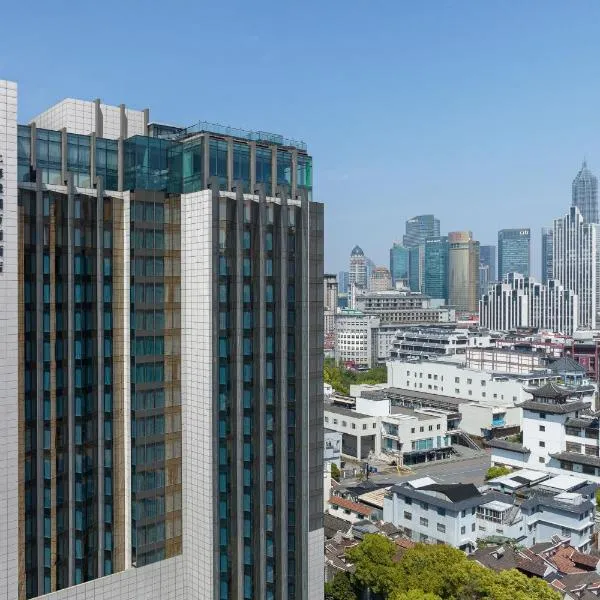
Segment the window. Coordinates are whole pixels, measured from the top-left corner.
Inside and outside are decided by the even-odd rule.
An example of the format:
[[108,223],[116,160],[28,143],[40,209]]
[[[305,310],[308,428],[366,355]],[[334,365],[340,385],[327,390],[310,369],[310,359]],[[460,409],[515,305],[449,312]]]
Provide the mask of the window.
[[407,520],[412,520],[412,514],[410,512],[406,511],[404,511],[404,519]]
[[474,522],[471,527],[471,531],[474,532],[476,528],[476,526]]
[[460,531],[463,536],[466,532],[466,527],[464,526],[462,526]]
[[459,377],[455,377],[455,383],[460,383],[460,379]]
[[414,434],[415,432],[415,428],[411,428],[411,434]]
[[481,386],[485,387],[486,386],[486,382],[485,380],[481,380]]
[[540,412],[539,415],[540,418],[542,419],[546,419],[546,413]]
[[424,432],[424,427],[422,426],[419,428],[420,432]]
[[347,427],[347,423],[344,419],[341,423],[342,427]]
[[408,505],[412,505],[412,498],[408,497],[405,498],[405,503]]
[[354,423],[352,423],[351,426],[352,429],[356,429],[356,424]]
[[362,427],[363,430],[366,430],[367,428],[367,424],[363,424]]
[[539,431],[541,432],[545,432],[545,427],[544,425],[540,425],[539,427]]
[[472,384],[472,379],[468,378],[467,380],[467,384],[470,385]]
[[545,461],[544,457],[539,457],[538,460],[539,463],[545,463]]
[[540,447],[545,447],[545,443],[544,441],[540,441],[539,444]]
[[446,514],[446,510],[443,508],[439,508],[438,506],[437,510],[437,514],[440,516],[445,516]]
[[428,525],[428,519],[424,517],[420,517],[420,525],[427,527]]
[[445,533],[446,531],[446,527],[444,524],[438,523],[437,524],[437,531],[442,532],[440,533]]
[[439,424],[437,424],[437,430],[440,430],[441,429],[441,425]]

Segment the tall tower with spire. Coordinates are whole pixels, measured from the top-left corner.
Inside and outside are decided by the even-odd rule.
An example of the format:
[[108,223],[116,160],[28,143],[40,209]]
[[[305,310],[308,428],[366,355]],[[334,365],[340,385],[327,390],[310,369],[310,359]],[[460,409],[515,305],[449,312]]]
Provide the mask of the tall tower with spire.
[[586,223],[599,223],[598,206],[598,181],[596,176],[594,176],[588,168],[584,158],[582,167],[573,181],[572,186],[572,205],[578,208]]

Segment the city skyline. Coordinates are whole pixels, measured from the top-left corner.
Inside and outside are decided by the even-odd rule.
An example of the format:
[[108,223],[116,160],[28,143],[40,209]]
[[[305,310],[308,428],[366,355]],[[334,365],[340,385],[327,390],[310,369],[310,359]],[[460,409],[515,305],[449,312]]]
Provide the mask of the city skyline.
[[[600,173],[600,141],[588,123],[600,99],[600,87],[589,79],[600,44],[593,27],[600,5],[586,2],[586,19],[582,23],[579,12],[565,3],[533,1],[515,11],[468,1],[459,19],[450,6],[424,6],[389,2],[382,5],[386,20],[351,9],[340,16],[334,7],[314,4],[279,6],[269,14],[273,24],[290,32],[283,44],[288,52],[270,53],[254,30],[262,28],[261,12],[242,5],[235,8],[184,6],[187,21],[229,23],[231,42],[217,62],[202,66],[205,81],[222,77],[222,64],[234,63],[238,84],[246,88],[245,101],[202,92],[202,87],[190,78],[187,55],[221,39],[219,30],[206,32],[202,44],[185,39],[172,40],[170,52],[183,58],[167,62],[159,48],[146,48],[144,62],[131,53],[110,49],[102,56],[85,46],[74,53],[67,40],[55,41],[56,52],[69,57],[70,72],[77,75],[77,85],[66,85],[55,76],[55,53],[19,52],[18,23],[31,20],[26,4],[12,4],[3,11],[4,32],[0,45],[2,77],[17,79],[26,101],[21,111],[23,122],[67,95],[93,100],[106,89],[105,101],[140,108],[152,104],[156,118],[190,124],[199,119],[255,130],[280,131],[309,140],[315,161],[315,199],[327,197],[325,267],[333,273],[346,268],[346,255],[357,242],[378,265],[387,265],[389,244],[402,237],[404,221],[415,213],[435,213],[446,232],[469,228],[483,245],[494,243],[498,229],[524,226],[532,229],[532,274],[540,276],[540,229],[569,207],[572,181],[585,157],[592,172]],[[293,69],[298,86],[293,98],[285,102],[263,96],[264,87],[256,73],[257,66],[270,71],[273,89],[284,86],[290,66],[284,58],[307,35],[314,42],[301,59],[295,57]],[[132,33],[126,23],[150,24],[172,18],[172,10],[164,6],[142,15],[132,7],[107,1],[122,16],[113,33],[134,44],[143,42],[142,29]],[[55,12],[50,5],[38,3],[31,32],[41,34],[56,25]],[[93,8],[80,4],[65,14],[66,26],[94,19]],[[186,92],[172,115],[170,95],[185,80]],[[380,205],[382,211],[363,210],[365,203]],[[381,101],[382,88],[395,102]],[[162,85],[156,86],[155,70],[160,69]],[[311,19],[312,7],[321,18]]]

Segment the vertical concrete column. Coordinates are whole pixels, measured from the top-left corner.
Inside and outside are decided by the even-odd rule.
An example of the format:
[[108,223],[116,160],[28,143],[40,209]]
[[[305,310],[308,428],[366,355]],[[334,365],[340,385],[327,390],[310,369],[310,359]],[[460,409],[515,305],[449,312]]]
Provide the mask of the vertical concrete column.
[[98,521],[98,567],[97,576],[101,578],[104,574],[104,497],[105,493],[104,486],[104,317],[104,296],[103,292],[104,280],[103,268],[104,214],[103,206],[104,198],[103,180],[100,176],[96,182],[97,195],[96,204],[96,237],[97,241],[96,256],[96,289],[97,349],[97,437],[98,441],[97,450],[97,485],[98,511],[97,515]]
[[44,470],[43,431],[44,427],[43,410],[43,345],[44,337],[43,314],[44,310],[43,297],[43,197],[41,178],[38,178],[36,189],[36,283],[35,291],[36,305],[36,409],[37,413],[36,432],[36,495],[37,505],[36,509],[37,539],[37,557],[38,565],[37,576],[38,593],[43,592],[44,578],[44,532],[43,528],[44,516]]
[[292,161],[291,184],[291,197],[294,198],[296,197],[297,187],[298,157],[298,150],[294,148],[292,151]]
[[[209,180],[210,166],[210,134],[203,134],[203,155],[202,159],[203,161],[203,177],[202,188],[205,189],[208,187]],[[218,183],[215,189],[218,193]]]
[[101,100],[97,98],[94,102],[94,111],[95,131],[96,135],[100,138],[104,137],[103,136],[103,116],[101,108]]
[[249,145],[250,149],[250,188],[249,188],[252,193],[255,193],[256,183],[256,143],[252,140]]
[[120,125],[120,138],[126,139],[128,136],[128,121],[126,113],[126,108],[125,104],[120,104],[119,107],[120,113],[120,117],[119,121]]
[[233,138],[229,137],[227,139],[227,190],[230,191],[233,189],[233,153],[234,149],[233,144]]
[[[244,563],[243,558],[243,377],[243,298],[242,294],[243,282],[243,235],[244,201],[241,189],[237,191],[234,207],[234,222],[233,226],[234,254],[232,262],[233,276],[233,293],[229,296],[233,299],[232,316],[232,325],[234,336],[232,347],[232,364],[230,373],[233,395],[232,420],[233,446],[232,511],[234,519],[232,535],[234,542],[230,544],[232,552],[232,599],[242,600],[244,595],[243,584]],[[218,190],[218,181],[213,177],[213,184]]]
[[[254,338],[257,344],[258,354],[258,367],[255,372],[257,376],[259,401],[254,405],[258,407],[258,413],[254,415],[253,434],[254,439],[258,440],[258,467],[252,475],[257,479],[252,481],[256,491],[255,499],[257,510],[253,511],[259,533],[255,542],[255,583],[254,596],[258,598],[265,598],[266,544],[265,524],[266,488],[265,466],[266,462],[266,450],[265,446],[266,432],[265,422],[266,388],[266,358],[265,354],[266,342],[265,328],[266,324],[265,296],[266,290],[265,255],[266,196],[263,188],[259,192],[258,222],[252,226],[258,229],[258,236],[251,236],[257,240],[258,248],[252,248],[253,258],[258,258],[258,283],[253,286],[258,300],[258,328],[255,332]],[[253,264],[257,264],[253,259]],[[255,349],[255,359],[257,354]]]
[[75,416],[74,408],[74,266],[74,190],[72,173],[67,173],[67,180],[67,322],[67,387],[68,391],[67,400],[68,424],[68,455],[66,468],[68,469],[68,516],[69,535],[68,546],[68,586],[74,585],[74,540],[75,522],[74,509],[75,488],[74,429]]
[[64,127],[61,131],[61,183],[65,184],[67,177],[67,165],[68,167],[67,158],[68,145],[67,142],[67,131]]
[[149,110],[150,109],[147,108],[143,109],[143,129],[144,135],[148,135],[149,131],[148,132],[149,124]]
[[279,220],[275,212],[274,240],[278,254],[278,265],[279,281],[276,289],[279,295],[279,309],[276,332],[280,347],[276,372],[276,413],[278,440],[276,490],[275,488],[276,504],[275,518],[277,535],[275,552],[276,560],[276,598],[285,598],[288,594],[287,588],[288,568],[288,514],[287,510],[288,500],[288,462],[287,411],[288,391],[287,362],[288,347],[287,343],[288,311],[288,232],[289,220],[287,195],[283,194],[280,200]]
[[270,147],[272,156],[271,175],[271,190],[267,190],[267,194],[271,196],[275,196],[276,191],[277,187],[277,146],[271,145]]
[[30,127],[30,140],[31,146],[30,163],[31,169],[35,170],[37,167],[37,128],[35,123],[32,123]]
[[90,136],[90,175],[91,187],[94,187],[96,182],[96,134],[92,133]]

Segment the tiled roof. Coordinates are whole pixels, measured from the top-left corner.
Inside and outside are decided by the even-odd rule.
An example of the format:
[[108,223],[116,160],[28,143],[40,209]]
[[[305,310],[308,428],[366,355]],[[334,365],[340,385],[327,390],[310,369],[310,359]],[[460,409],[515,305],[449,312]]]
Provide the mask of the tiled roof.
[[522,454],[529,454],[530,450],[526,448],[521,444],[501,439],[490,439],[485,442],[485,445],[489,447],[512,451]]
[[348,521],[327,513],[324,513],[324,530],[326,538],[330,538],[334,537],[337,532],[347,533],[350,529],[351,525]]
[[535,397],[552,398],[560,399],[558,398],[566,398],[570,396],[570,392],[561,386],[560,386],[554,382],[549,382],[544,385],[538,388],[532,389],[528,391]]
[[350,500],[337,496],[333,496],[329,498],[329,503],[335,506],[350,510],[358,514],[366,516],[370,516],[373,511],[373,508],[363,504],[354,502]]
[[549,365],[549,369],[555,372],[574,372],[585,373],[586,369],[578,362],[569,356],[565,356],[560,358],[553,362]]
[[599,561],[597,557],[581,553],[569,545],[558,549],[554,554],[546,556],[547,560],[556,566],[559,572],[568,575],[583,573],[594,571]]
[[582,401],[572,402],[568,402],[560,404],[551,404],[542,402],[538,402],[534,400],[528,400],[518,405],[516,405],[526,410],[551,414],[567,414],[589,408],[591,403]]
[[581,454],[573,452],[562,452],[549,455],[556,460],[598,467],[600,467],[600,458],[594,456]]

